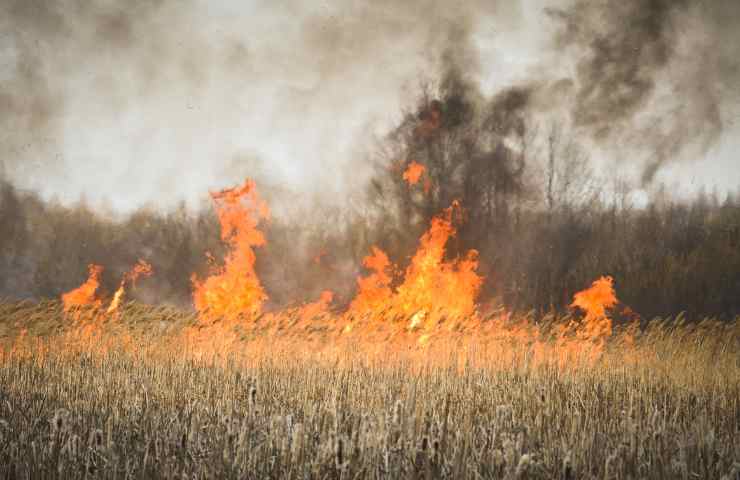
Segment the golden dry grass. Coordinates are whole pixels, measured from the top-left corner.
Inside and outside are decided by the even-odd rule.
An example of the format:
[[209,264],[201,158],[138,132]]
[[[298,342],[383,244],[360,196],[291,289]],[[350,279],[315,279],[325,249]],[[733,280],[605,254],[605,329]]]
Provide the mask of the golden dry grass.
[[[597,360],[544,361],[535,355],[531,336],[513,334],[479,338],[466,329],[420,346],[386,327],[398,319],[385,319],[368,337],[356,332],[365,326],[359,322],[352,335],[340,340],[329,324],[342,321],[329,315],[302,323],[298,311],[234,327],[235,333],[221,342],[225,327],[201,328],[194,316],[169,308],[127,304],[118,318],[102,320],[85,311],[77,321],[64,317],[59,303],[0,303],[0,335],[4,344],[0,376],[0,476],[7,478],[436,478],[740,478],[740,322],[657,320],[630,334],[618,331]],[[543,358],[557,355],[556,337],[539,336]],[[556,325],[568,319],[551,318],[544,324]],[[203,348],[211,334],[211,350]],[[509,322],[527,324],[527,318]]]

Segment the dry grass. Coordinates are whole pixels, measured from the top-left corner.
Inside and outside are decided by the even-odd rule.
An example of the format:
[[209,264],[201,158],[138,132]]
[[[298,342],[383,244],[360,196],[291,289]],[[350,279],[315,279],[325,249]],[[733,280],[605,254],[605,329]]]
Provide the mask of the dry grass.
[[64,318],[57,303],[30,304],[4,303],[0,305],[0,334],[6,342],[0,372],[0,476],[7,478],[515,478],[740,478],[740,321],[724,324],[708,320],[696,325],[680,321],[655,321],[629,337],[618,335],[596,362],[533,362],[531,339],[512,335],[479,342],[469,332],[438,339],[423,347],[395,338],[391,343],[377,334],[372,342],[357,335],[338,342],[326,324],[337,319],[320,318],[309,327],[286,313],[269,333],[257,326],[240,331],[218,358],[206,357],[181,338],[197,324],[193,316],[170,309],[127,305],[119,318],[96,324],[94,331],[81,328],[92,323]]

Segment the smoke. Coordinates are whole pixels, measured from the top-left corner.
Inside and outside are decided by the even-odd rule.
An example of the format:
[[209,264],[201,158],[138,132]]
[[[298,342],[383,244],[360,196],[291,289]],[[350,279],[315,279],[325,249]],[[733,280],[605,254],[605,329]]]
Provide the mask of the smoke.
[[571,112],[573,124],[597,141],[648,154],[644,161],[642,177],[643,184],[650,183],[659,169],[667,162],[685,157],[700,158],[718,140],[730,118],[737,113],[738,98],[737,87],[740,83],[740,31],[736,27],[740,19],[740,4],[733,0],[716,0],[709,2],[690,2],[686,0],[633,0],[614,2],[578,0],[565,9],[548,9],[549,13],[562,27],[556,37],[555,46],[576,59],[572,94],[573,108]]
[[[153,17],[162,6],[162,2],[138,0],[126,3],[125,8],[113,2],[98,2],[26,0],[9,0],[0,4],[0,26],[5,34],[2,40],[0,54],[4,75],[0,82],[0,126],[2,155],[8,169],[20,163],[22,171],[34,172],[33,164],[42,164],[49,175],[59,174],[54,169],[62,159],[59,150],[63,141],[62,118],[65,114],[67,87],[66,83],[74,74],[96,62],[106,58],[124,62],[127,56],[135,55],[135,37],[141,27],[139,20]],[[98,75],[93,82],[97,90],[103,89],[110,96],[110,78]],[[152,75],[152,66],[150,62],[148,67],[142,66],[141,73]],[[157,39],[150,39],[148,47],[158,45]],[[112,71],[107,74],[111,77],[116,73]],[[157,51],[149,49],[151,55]]]
[[[5,289],[14,293],[31,291],[40,296],[55,296],[74,285],[88,263],[105,263],[104,283],[115,286],[120,276],[141,254],[161,273],[170,265],[180,265],[175,274],[158,274],[166,279],[160,297],[187,290],[189,274],[202,267],[204,251],[218,253],[217,230],[193,233],[183,226],[177,235],[151,234],[148,217],[161,214],[184,198],[192,205],[207,204],[207,192],[255,177],[277,217],[303,217],[283,243],[273,227],[270,249],[293,253],[293,265],[303,257],[312,258],[332,240],[305,240],[306,248],[295,248],[310,233],[306,226],[335,230],[347,227],[338,221],[331,225],[322,205],[342,203],[373,174],[365,153],[354,155],[376,140],[379,132],[397,120],[398,110],[421,78],[454,68],[468,86],[480,82],[481,68],[474,38],[480,15],[508,27],[518,24],[519,9],[508,2],[474,1],[460,7],[440,0],[405,2],[343,2],[311,5],[300,1],[258,4],[246,9],[239,2],[70,0],[9,0],[0,4],[0,61],[3,66],[0,87],[0,111],[0,155],[10,180],[25,190],[40,191],[45,201],[56,196],[66,205],[84,196],[93,211],[108,200],[109,211],[129,213],[143,205],[149,207],[120,222],[139,233],[115,245],[92,242],[82,232],[108,228],[106,215],[91,226],[64,223],[50,232],[46,217],[34,222],[33,233],[40,245],[2,271],[25,274],[26,284]],[[349,271],[358,265],[344,254],[330,267]],[[268,280],[292,269],[264,268]],[[34,279],[65,278],[65,285],[46,285]],[[296,293],[302,281],[291,290],[281,278],[279,291]],[[125,244],[125,254],[114,260],[106,252],[121,250]],[[60,261],[65,273],[50,273]]]
[[173,206],[182,199],[198,206],[208,190],[239,182],[249,175],[279,191],[308,192],[340,204],[353,192],[360,191],[374,172],[365,158],[377,139],[399,122],[399,106],[409,107],[421,79],[438,78],[440,91],[466,92],[461,104],[483,109],[488,125],[505,133],[522,133],[528,111],[566,112],[577,132],[642,168],[644,182],[648,184],[667,162],[705,156],[737,114],[739,4],[730,0],[697,3],[684,0],[630,0],[622,2],[558,1],[555,5],[477,0],[458,5],[438,0],[399,2],[257,3],[247,8],[240,2],[68,0],[7,0],[0,5],[0,156],[0,169],[17,185],[72,203],[83,194],[97,206],[107,200],[113,210],[129,212],[142,205]]
[[[0,65],[0,148],[6,173],[17,185],[72,203],[84,193],[96,206],[107,199],[115,210],[130,211],[143,204],[172,205],[184,197],[193,205],[205,197],[207,190],[243,180],[231,176],[233,159],[247,156],[261,159],[272,182],[300,190],[339,193],[353,190],[371,173],[356,156],[393,120],[409,89],[415,87],[419,78],[437,70],[443,53],[456,43],[469,43],[480,14],[504,24],[516,24],[520,11],[506,2],[474,1],[460,8],[441,1],[306,4],[301,2],[255,4],[246,9],[242,3],[162,0],[152,1],[9,0],[0,4]],[[460,65],[467,55],[466,69],[476,61],[474,49],[458,48]]]

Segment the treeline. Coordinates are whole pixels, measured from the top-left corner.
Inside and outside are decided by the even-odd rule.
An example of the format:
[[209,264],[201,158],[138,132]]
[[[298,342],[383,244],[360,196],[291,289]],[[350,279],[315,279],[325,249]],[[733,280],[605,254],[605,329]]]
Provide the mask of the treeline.
[[[377,215],[381,242],[400,258],[411,255],[418,237],[432,217],[458,199],[466,211],[449,251],[454,256],[472,248],[480,251],[481,271],[486,277],[483,298],[502,302],[510,308],[541,311],[567,308],[573,294],[601,275],[612,275],[622,302],[646,317],[675,314],[684,311],[691,316],[733,316],[740,312],[740,201],[736,194],[697,194],[690,200],[660,184],[638,189],[615,173],[598,176],[592,172],[588,151],[577,142],[578,135],[568,129],[567,122],[547,122],[531,114],[529,106],[536,90],[513,87],[487,99],[462,72],[451,67],[436,88],[426,88],[395,130],[380,144],[376,155],[377,173],[369,190],[369,199]],[[412,166],[423,166],[424,174],[413,184],[403,175]]]
[[[451,254],[472,246],[480,251],[481,271],[486,277],[481,301],[498,301],[518,310],[565,308],[574,292],[587,286],[592,280],[605,273],[614,277],[620,300],[645,317],[674,314],[684,310],[692,317],[707,315],[729,317],[740,313],[740,203],[732,194],[721,200],[712,195],[702,195],[690,202],[654,201],[640,208],[597,201],[579,206],[545,210],[523,209],[513,214],[510,222],[491,231],[487,239],[468,246],[469,227],[450,243]],[[108,220],[84,205],[68,208],[43,202],[34,194],[17,192],[12,185],[3,182],[0,188],[0,296],[15,298],[51,298],[78,286],[86,277],[88,263],[103,264],[102,291],[113,292],[124,273],[141,257],[151,263],[155,272],[153,278],[141,280],[132,295],[142,301],[186,306],[190,302],[191,274],[205,274],[209,265],[205,253],[210,251],[217,260],[223,253],[217,220],[211,209],[195,214],[182,208],[167,214],[144,209],[121,221]],[[402,241],[392,235],[388,226],[374,227],[370,219],[341,220],[338,215],[322,225],[292,225],[275,220],[265,226],[269,243],[258,251],[257,268],[274,307],[297,304],[315,299],[323,288],[335,290],[339,304],[351,301],[362,258],[373,244],[384,246],[402,267],[405,253],[416,244],[410,237]]]
[[[140,279],[129,295],[144,302],[182,306],[191,305],[192,276],[206,277],[214,261],[219,265],[225,252],[217,216],[209,203],[194,211],[182,206],[167,212],[147,207],[121,218],[102,213],[83,202],[71,207],[44,201],[34,192],[20,191],[10,182],[0,179],[0,298],[26,299],[55,298],[81,284],[87,277],[89,264],[103,265],[99,294],[106,296],[115,291],[122,277],[140,258],[151,264],[154,272],[150,278]],[[312,205],[310,218],[303,212],[297,212],[289,218],[277,217],[258,226],[266,234],[268,244],[258,249],[256,268],[270,297],[269,306],[274,308],[297,305],[316,300],[323,290],[330,289],[338,293],[338,301],[348,300],[354,288],[354,278],[361,273],[361,264],[353,259],[362,259],[364,244],[359,243],[352,230],[361,231],[361,221],[348,222],[346,212]],[[322,218],[320,225],[314,218]]]

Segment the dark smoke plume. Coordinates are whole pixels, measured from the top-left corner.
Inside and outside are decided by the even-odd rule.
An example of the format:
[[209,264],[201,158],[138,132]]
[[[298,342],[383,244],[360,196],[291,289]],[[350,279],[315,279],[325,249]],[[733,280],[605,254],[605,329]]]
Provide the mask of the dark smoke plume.
[[567,9],[548,9],[549,14],[563,25],[556,39],[556,46],[577,56],[572,116],[574,125],[588,132],[595,140],[616,142],[623,149],[625,145],[650,152],[643,171],[642,182],[648,184],[662,165],[685,154],[702,155],[716,142],[730,116],[736,111],[740,81],[740,3],[735,0],[715,0],[708,2],[691,2],[687,0],[631,0],[616,2],[578,0]]

